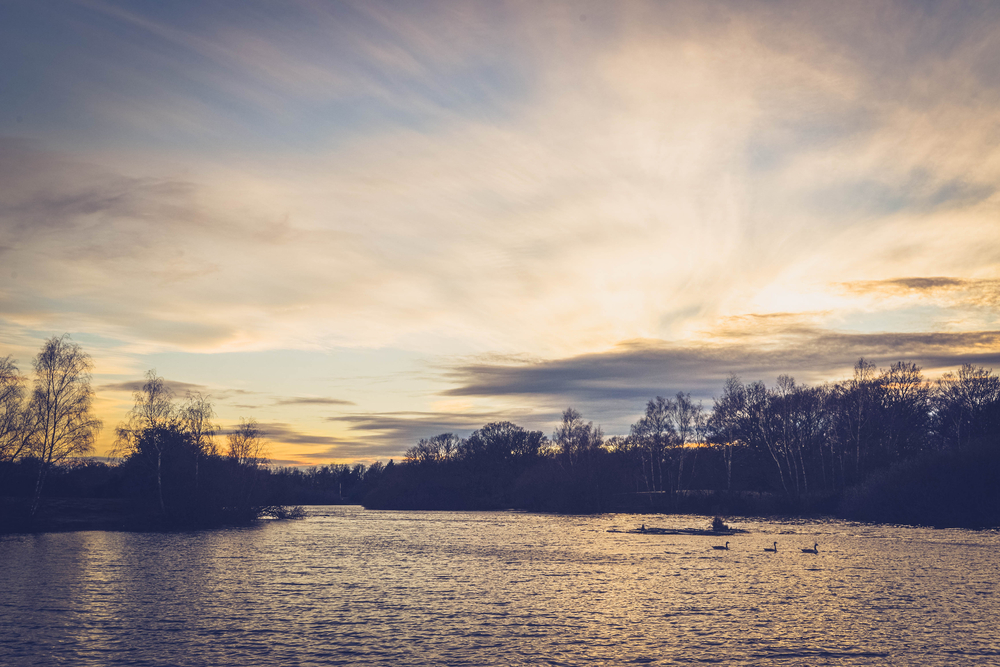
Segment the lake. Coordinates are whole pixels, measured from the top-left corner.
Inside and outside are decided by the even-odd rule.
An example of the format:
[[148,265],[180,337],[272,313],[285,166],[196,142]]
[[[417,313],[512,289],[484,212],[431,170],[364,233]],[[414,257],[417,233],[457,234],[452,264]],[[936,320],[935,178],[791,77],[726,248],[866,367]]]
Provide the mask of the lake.
[[[810,665],[854,664],[939,665],[1000,663],[997,533],[812,521],[728,520],[749,533],[725,538],[609,532],[639,527],[707,527],[711,517],[644,515],[561,516],[506,512],[394,512],[340,506],[307,508],[307,518],[238,529],[174,533],[82,532],[0,536],[0,665],[662,665],[700,663]],[[800,552],[818,541],[819,554]],[[729,540],[729,552],[711,549]],[[777,554],[763,551],[777,540]]]

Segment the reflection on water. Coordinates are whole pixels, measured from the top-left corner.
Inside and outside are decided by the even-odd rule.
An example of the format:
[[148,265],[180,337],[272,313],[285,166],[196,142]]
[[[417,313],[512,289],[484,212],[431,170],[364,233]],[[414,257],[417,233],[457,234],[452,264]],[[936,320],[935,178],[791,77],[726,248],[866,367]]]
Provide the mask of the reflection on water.
[[[336,665],[685,664],[696,662],[735,664],[1000,664],[997,533],[818,523],[731,522],[752,532],[732,537],[729,552],[710,549],[719,541],[704,537],[626,534],[606,531],[638,526],[703,527],[708,518],[611,515],[574,517],[504,513],[371,512],[352,507],[311,508],[307,521],[269,523],[256,528],[169,534],[87,532],[0,538],[0,665]],[[819,554],[800,552],[818,541]],[[778,553],[763,551],[777,540]]]

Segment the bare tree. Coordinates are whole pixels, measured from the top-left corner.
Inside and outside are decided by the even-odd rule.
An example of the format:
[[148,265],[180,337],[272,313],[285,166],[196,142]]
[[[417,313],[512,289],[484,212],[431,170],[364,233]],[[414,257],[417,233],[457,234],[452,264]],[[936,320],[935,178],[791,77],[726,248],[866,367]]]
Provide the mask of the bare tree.
[[238,484],[236,501],[244,510],[249,509],[252,504],[254,488],[262,468],[267,464],[267,445],[265,433],[260,429],[258,423],[253,418],[247,419],[241,418],[240,423],[228,436],[227,458],[235,464]]
[[457,435],[452,433],[442,433],[430,439],[435,445],[440,454],[441,459],[447,460],[452,458],[457,450],[461,442],[461,438]]
[[163,469],[164,457],[173,440],[171,432],[177,423],[172,397],[172,393],[162,377],[157,376],[154,368],[146,372],[146,380],[141,389],[133,393],[134,405],[126,420],[117,427],[115,448],[113,454],[119,458],[138,456],[155,475],[158,502],[162,514],[167,515],[163,492]]
[[200,393],[189,393],[179,412],[179,417],[183,428],[190,438],[191,443],[195,451],[195,485],[198,485],[200,462],[202,458],[217,455],[217,449],[214,441],[214,437],[218,431],[218,426],[211,421],[215,413],[209,398]]
[[443,433],[428,439],[421,439],[418,444],[406,450],[405,457],[408,462],[415,463],[434,463],[449,460],[456,451],[461,441],[457,435],[450,433]]
[[[690,393],[677,392],[676,399],[671,405],[669,414],[674,424],[675,440],[677,452],[677,485],[679,489],[685,488],[683,483],[684,477],[685,462],[689,451],[687,445],[702,441],[704,436],[706,419],[703,408],[701,403],[696,404],[692,401]],[[689,477],[693,476],[697,458],[697,448],[691,452],[692,463]]]
[[730,374],[726,381],[722,395],[714,400],[714,407],[709,423],[714,439],[721,447],[726,471],[726,489],[731,491],[733,458],[735,448],[748,445],[740,427],[745,420],[746,402],[746,390],[740,378],[734,374]]
[[[667,462],[670,470],[668,458],[670,451],[677,443],[677,436],[671,414],[673,408],[671,400],[658,396],[647,404],[645,415],[632,425],[630,435],[638,445],[642,457],[643,473],[649,491],[665,491],[663,468]],[[671,476],[668,472],[667,479],[670,492],[675,489],[669,482]]]
[[895,363],[888,369],[880,371],[877,388],[881,442],[879,447],[880,463],[885,464],[920,453],[926,448],[930,408],[930,385],[923,378],[920,367],[913,363],[900,361]]
[[248,419],[241,418],[240,423],[228,436],[227,457],[244,467],[257,468],[267,463],[267,446],[264,432],[260,429],[256,420],[252,418]]
[[966,447],[970,444],[996,434],[1000,428],[1000,378],[990,370],[965,363],[957,373],[946,373],[939,381],[934,397],[935,416],[940,437],[945,445],[958,449]]
[[864,471],[864,460],[870,446],[870,428],[874,414],[875,364],[862,358],[855,365],[853,378],[842,384],[841,395],[845,406],[844,415],[847,419],[847,423],[854,452],[854,471],[856,480]]
[[93,400],[90,372],[92,368],[91,358],[77,344],[70,342],[68,335],[47,339],[34,361],[35,381],[29,409],[33,423],[30,445],[31,453],[40,463],[30,514],[34,515],[37,510],[43,484],[50,468],[68,457],[92,452],[95,435],[102,426],[102,422],[94,417],[91,411]]
[[559,453],[568,467],[573,467],[583,455],[601,446],[603,442],[603,434],[600,427],[595,427],[593,422],[585,422],[579,412],[571,407],[565,410],[562,415],[562,424],[553,432],[552,440],[557,445]]
[[16,365],[8,355],[0,359],[0,463],[9,463],[14,461],[25,451],[30,433],[28,415],[24,401],[25,395],[25,378],[21,376]]

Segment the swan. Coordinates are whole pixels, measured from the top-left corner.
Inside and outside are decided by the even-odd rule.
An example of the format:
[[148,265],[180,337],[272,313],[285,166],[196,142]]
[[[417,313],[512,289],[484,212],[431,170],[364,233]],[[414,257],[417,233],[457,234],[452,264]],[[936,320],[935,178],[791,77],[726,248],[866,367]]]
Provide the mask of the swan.
[[775,541],[773,544],[773,548],[765,548],[764,551],[767,552],[772,552],[776,553],[777,551],[777,544]]
[[814,543],[814,547],[812,548],[802,548],[801,550],[803,553],[818,554],[818,543]]
[[729,550],[729,542],[726,542],[725,546],[713,546],[711,547],[715,550]]

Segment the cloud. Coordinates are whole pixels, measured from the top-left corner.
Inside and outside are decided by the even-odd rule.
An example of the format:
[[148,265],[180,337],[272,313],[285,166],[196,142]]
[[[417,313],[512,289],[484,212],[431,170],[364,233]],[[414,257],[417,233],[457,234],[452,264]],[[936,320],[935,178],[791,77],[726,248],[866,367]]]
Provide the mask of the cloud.
[[841,287],[846,291],[856,293],[885,292],[893,293],[900,292],[928,292],[946,289],[954,289],[972,286],[977,282],[982,286],[997,287],[996,281],[989,281],[986,285],[982,284],[986,281],[972,281],[964,279],[949,277],[914,277],[910,278],[901,278],[873,281],[860,281],[842,284]]
[[350,406],[356,404],[351,401],[340,399],[317,397],[293,397],[277,400],[275,404],[280,406],[293,405],[318,405],[341,406]]
[[[321,147],[327,128],[304,122],[320,148],[261,152],[256,160],[182,152],[183,175],[158,156],[135,177],[134,164],[106,153],[81,159],[22,144],[3,171],[19,177],[0,197],[15,234],[8,243],[19,277],[4,308],[21,324],[72,320],[77,328],[175,349],[205,351],[341,345],[408,346],[441,353],[459,338],[467,349],[566,357],[634,338],[671,338],[723,315],[788,275],[809,272],[819,282],[885,278],[886,256],[909,257],[913,275],[934,275],[936,238],[911,218],[987,206],[999,172],[989,137],[995,88],[958,85],[952,75],[982,58],[984,32],[975,29],[943,57],[918,40],[934,17],[913,19],[893,5],[887,11],[901,19],[892,37],[938,65],[922,70],[866,39],[869,16],[861,5],[843,15],[820,9],[776,13],[765,5],[731,7],[731,20],[721,25],[694,3],[628,5],[617,11],[587,9],[602,25],[578,21],[578,8],[561,5],[542,17],[527,10],[452,9],[435,3],[421,13],[383,4],[364,8],[296,6],[276,24],[253,9],[230,18],[223,12],[183,6],[155,17],[94,2],[72,20],[87,22],[91,10],[130,27],[101,58],[120,57],[151,36],[164,51],[154,62],[145,54],[136,63],[173,96],[197,98],[195,102],[145,97],[149,89],[124,87],[133,100],[201,121],[250,106],[258,111],[222,125],[270,128],[256,113],[278,104],[290,114],[309,113],[310,96],[406,108],[419,98],[429,123],[383,119],[362,131],[341,117],[335,151]],[[958,238],[948,249],[948,261],[987,271],[996,258],[967,259],[985,246]],[[942,44],[979,20],[960,13],[949,18]],[[987,231],[987,211],[967,215],[964,227]],[[922,85],[942,92],[945,99],[901,94]],[[918,125],[934,137],[934,145],[911,140]],[[179,65],[209,77],[194,87]],[[509,64],[510,42],[526,44]],[[504,110],[492,116],[472,97]],[[132,132],[138,153],[148,134]],[[228,105],[205,90],[220,87]],[[884,81],[898,67],[900,81]]]
[[934,277],[912,277],[842,283],[834,286],[837,291],[853,300],[855,308],[881,311],[886,318],[893,313],[910,311],[920,313],[925,327],[935,321],[941,322],[941,328],[956,330],[974,330],[978,328],[996,326],[1000,320],[1000,280],[938,276]]
[[[208,393],[208,388],[202,385],[178,381],[164,380],[163,383],[168,390],[176,396],[184,396],[190,393],[200,393],[204,394]],[[123,382],[102,384],[95,387],[95,391],[122,392],[141,392],[146,380],[136,380]]]
[[267,440],[274,444],[274,448],[280,447],[285,461],[295,461],[300,464],[312,461],[372,461],[399,456],[406,446],[392,440],[374,439],[363,439],[305,432],[286,422],[261,422],[257,425],[262,429]]
[[[263,3],[226,7],[179,1],[156,11],[89,0],[55,12],[27,4],[0,25],[0,60],[15,63],[0,123],[0,339],[19,343],[41,332],[88,332],[123,366],[150,353],[366,350],[379,354],[387,392],[357,398],[341,385],[251,386],[247,368],[227,369],[212,385],[252,387],[261,408],[307,413],[351,406],[358,441],[317,443],[355,451],[403,446],[431,431],[472,424],[434,416],[437,394],[475,399],[469,415],[510,414],[539,424],[570,402],[606,423],[619,423],[655,394],[689,390],[708,399],[730,370],[765,380],[786,371],[805,381],[833,378],[860,356],[907,357],[935,367],[964,359],[990,361],[1000,318],[1000,244],[995,243],[1000,203],[1000,78],[997,74],[999,7],[988,4],[915,5],[901,2],[806,5],[767,2],[491,3],[289,3],[278,16]],[[399,351],[435,358],[446,375],[400,378],[383,371]]]
[[287,444],[308,444],[329,445],[344,442],[343,438],[327,435],[305,433],[300,431],[288,422],[258,422],[257,425],[264,434],[265,438]]
[[315,460],[326,461],[332,460],[345,461],[373,461],[399,455],[400,448],[393,443],[362,441],[319,433],[306,432],[287,422],[273,421],[264,421],[257,424],[273,452],[280,452],[281,459],[272,459],[272,463],[283,465],[301,465]]
[[473,431],[490,422],[516,420],[525,416],[524,412],[506,411],[461,412],[422,412],[413,411],[392,413],[362,413],[328,418],[330,421],[349,425],[353,433],[374,433],[401,442],[415,443],[418,439],[432,436],[447,432],[463,433]]
[[773,381],[779,374],[788,374],[809,383],[840,379],[861,356],[885,366],[899,360],[913,361],[935,371],[957,367],[965,362],[1000,367],[1000,331],[949,333],[891,333],[861,334],[802,329],[794,342],[750,341],[683,347],[660,341],[632,341],[607,352],[521,364],[470,363],[456,366],[450,373],[457,386],[444,392],[450,396],[531,396],[547,404],[555,402],[593,405],[605,402],[642,402],[657,395],[668,395],[681,391],[706,399],[717,393],[728,375],[733,372],[747,380]]
[[1000,279],[973,279],[953,277],[908,277],[883,280],[850,282],[838,285],[843,291],[850,294],[925,299],[937,299],[954,307],[965,306],[1000,306]]
[[[29,107],[27,117],[58,125],[84,126],[91,135],[76,140],[119,147],[125,137],[162,147],[231,149],[249,145],[311,150],[386,122],[421,126],[464,111],[494,112],[520,84],[511,69],[519,53],[508,47],[517,24],[502,7],[457,10],[447,2],[424,2],[419,5],[288,2],[279,17],[263,2],[247,2],[240,11],[181,1],[155,13],[105,2],[86,1],[64,12],[23,12],[29,18],[0,32],[0,42],[17,54],[26,78],[45,78],[54,110]],[[63,48],[34,59],[31,44],[50,38]]]

